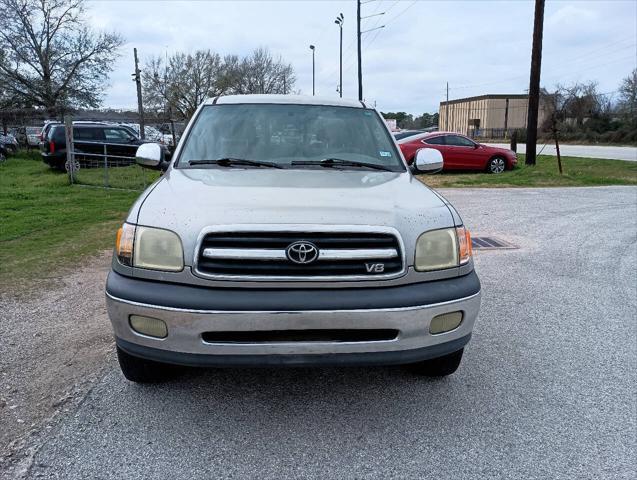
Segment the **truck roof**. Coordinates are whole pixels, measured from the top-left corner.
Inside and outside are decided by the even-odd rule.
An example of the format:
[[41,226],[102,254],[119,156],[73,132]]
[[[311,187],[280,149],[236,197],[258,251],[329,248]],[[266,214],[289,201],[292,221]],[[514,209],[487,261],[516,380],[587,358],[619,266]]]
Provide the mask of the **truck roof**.
[[367,108],[364,103],[356,100],[349,100],[336,98],[302,95],[255,94],[250,94],[246,95],[224,95],[206,100],[205,105],[220,104],[253,104],[257,103],[268,104],[285,104],[316,105],[341,106],[359,108]]

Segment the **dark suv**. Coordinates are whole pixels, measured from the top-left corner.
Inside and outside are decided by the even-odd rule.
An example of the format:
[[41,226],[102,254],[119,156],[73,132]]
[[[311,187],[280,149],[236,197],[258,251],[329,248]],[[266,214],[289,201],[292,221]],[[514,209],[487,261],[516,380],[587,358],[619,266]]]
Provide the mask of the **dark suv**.
[[[119,125],[101,124],[97,123],[93,124],[74,124],[73,128],[75,159],[82,167],[97,167],[104,166],[105,156],[109,166],[123,166],[135,164],[135,154],[138,146],[144,143],[131,128]],[[55,124],[47,131],[40,145],[43,161],[52,167],[64,170],[66,161],[66,142],[64,124]]]

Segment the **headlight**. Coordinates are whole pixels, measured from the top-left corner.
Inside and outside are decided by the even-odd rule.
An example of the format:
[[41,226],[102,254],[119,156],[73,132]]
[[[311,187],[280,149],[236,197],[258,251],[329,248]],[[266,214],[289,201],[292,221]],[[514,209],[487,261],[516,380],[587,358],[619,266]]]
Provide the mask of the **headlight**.
[[178,235],[171,231],[162,229],[124,224],[117,233],[116,254],[120,263],[124,265],[156,270],[169,271],[181,271],[184,265],[182,244]]
[[469,231],[463,227],[457,227],[430,231],[422,234],[417,240],[415,258],[415,269],[418,271],[430,271],[456,267],[467,263],[471,256],[471,241]]
[[135,226],[127,223],[120,227],[117,233],[115,252],[116,255],[120,264],[127,266],[132,266],[133,247],[135,230]]

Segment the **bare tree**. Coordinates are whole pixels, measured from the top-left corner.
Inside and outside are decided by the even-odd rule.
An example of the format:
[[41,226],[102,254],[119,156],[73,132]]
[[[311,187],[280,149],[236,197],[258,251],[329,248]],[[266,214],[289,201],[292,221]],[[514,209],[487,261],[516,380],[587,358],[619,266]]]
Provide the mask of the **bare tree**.
[[624,115],[629,122],[637,126],[637,69],[634,69],[629,76],[623,79],[619,89],[619,95],[620,95],[618,107],[619,112]]
[[191,54],[177,53],[168,58],[167,62],[160,56],[150,58],[143,70],[143,83],[145,100],[149,107],[156,110],[174,111],[184,118],[190,118],[201,103],[207,98],[219,95],[224,92],[225,88],[224,64],[219,55],[208,50],[200,50]]
[[143,70],[143,81],[145,101],[149,108],[161,111],[172,111],[184,118],[190,118],[198,107],[205,99],[224,94],[277,93],[281,94],[290,93],[296,80],[292,66],[283,62],[281,58],[273,58],[267,49],[258,48],[249,56],[242,59],[236,55],[227,55],[222,59],[219,55],[208,50],[197,51],[192,54],[176,53],[166,60],[159,56],[150,58]]
[[251,55],[239,62],[236,57],[229,58],[227,73],[230,91],[237,94],[286,94],[291,92],[296,80],[292,64],[285,64],[281,57],[274,58],[267,48],[256,48]]
[[0,64],[0,83],[11,97],[24,104],[46,108],[50,116],[56,116],[68,108],[83,107],[98,107],[101,101],[101,93],[123,40],[115,33],[95,32],[86,24],[85,17],[84,0],[0,0],[0,40],[4,57]]

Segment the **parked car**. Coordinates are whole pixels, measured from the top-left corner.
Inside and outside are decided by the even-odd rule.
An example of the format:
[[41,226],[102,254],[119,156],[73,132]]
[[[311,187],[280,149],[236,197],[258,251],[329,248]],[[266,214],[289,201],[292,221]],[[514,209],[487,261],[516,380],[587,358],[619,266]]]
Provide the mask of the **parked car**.
[[416,135],[420,135],[425,132],[422,130],[401,130],[403,131],[393,132],[393,134],[394,138],[398,141],[408,137],[411,137]]
[[12,155],[16,153],[19,147],[18,141],[17,141],[16,137],[11,134],[3,135],[5,134],[0,134],[0,143],[3,147],[7,155]]
[[0,143],[0,163],[2,163],[7,159],[8,155],[9,155],[7,150],[6,149],[4,144]]
[[162,140],[158,143],[162,143],[172,149],[174,148],[176,142],[178,142],[180,138],[183,131],[184,126],[180,122],[176,122],[172,125],[174,125],[175,135],[173,140],[172,127],[170,123],[165,123],[157,126],[162,135]]
[[[153,126],[145,125],[145,141],[150,142],[154,142],[162,144],[168,147],[173,147],[173,138],[171,134],[165,133],[161,131]],[[137,123],[118,123],[118,125],[122,125],[132,129],[139,138],[140,135],[140,125]]]
[[42,130],[38,127],[25,127],[26,141],[26,146],[36,148],[39,146],[40,140],[40,131]]
[[479,143],[461,134],[450,132],[431,132],[407,137],[397,141],[402,153],[409,164],[413,163],[417,151],[423,147],[434,148],[442,153],[444,161],[444,170],[471,170],[486,171],[497,174],[501,173],[506,169],[512,169],[517,163],[517,154],[509,149],[494,147]]
[[[104,152],[107,155],[109,166],[124,166],[134,164],[137,147],[143,143],[129,127],[95,122],[74,122],[73,129],[76,168],[102,166],[104,162]],[[44,139],[40,144],[41,154],[44,162],[53,167],[61,170],[68,169],[66,154],[66,141],[64,124],[53,124],[48,130]],[[165,152],[165,156],[169,157],[169,152]]]
[[15,137],[18,143],[18,145],[25,146],[27,141],[25,127],[12,127],[14,128],[9,128],[8,133],[9,133]]
[[[137,162],[149,168],[167,169],[164,175],[138,198],[118,232],[111,270],[106,285],[107,307],[115,336],[119,363],[125,377],[136,382],[160,381],[170,371],[168,364],[200,366],[243,366],[412,364],[415,372],[441,377],[457,370],[480,307],[480,283],[473,267],[470,234],[450,203],[413,177],[379,112],[361,102],[286,95],[237,95],[206,101],[194,114],[172,160],[167,166],[161,145],[150,143],[137,148]],[[429,174],[442,169],[442,154],[424,146],[415,155],[414,169]]]
[[39,146],[40,140],[41,127],[26,126],[22,126],[15,129],[15,136],[19,144],[26,148],[36,148]]

